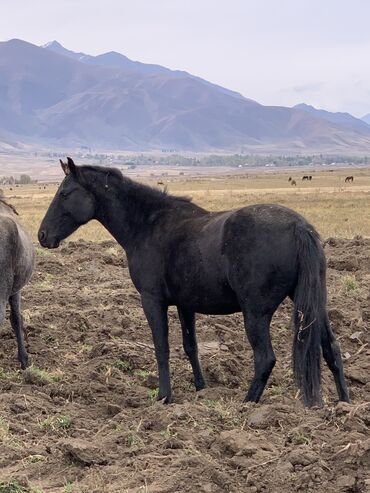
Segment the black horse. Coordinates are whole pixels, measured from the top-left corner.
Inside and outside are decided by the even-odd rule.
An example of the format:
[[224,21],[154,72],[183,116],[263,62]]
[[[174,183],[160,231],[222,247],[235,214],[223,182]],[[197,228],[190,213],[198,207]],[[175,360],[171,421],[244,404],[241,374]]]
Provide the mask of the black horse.
[[288,295],[294,302],[294,326],[295,330],[293,350],[294,372],[305,406],[321,405],[320,378],[320,346],[327,363],[333,374],[340,400],[348,401],[348,394],[344,378],[340,349],[330,328],[326,307],[325,257],[317,232],[304,218],[288,208],[275,205],[255,205],[228,212],[210,212],[194,204],[188,198],[176,197],[130,180],[115,169],[95,166],[76,166],[70,157],[67,163],[61,163],[66,176],[55,196],[40,227],[39,240],[42,246],[56,249],[61,241],[82,225],[93,219],[100,221],[126,251],[131,278],[141,297],[142,305],[152,332],[159,373],[159,399],[171,402],[167,309],[171,305],[177,306],[183,334],[183,346],[192,366],[196,390],[204,388],[205,384],[198,357],[195,327],[195,313],[218,314],[243,313],[247,335],[254,352],[255,373],[245,400],[258,402],[276,361],[269,333],[271,318],[279,305]]

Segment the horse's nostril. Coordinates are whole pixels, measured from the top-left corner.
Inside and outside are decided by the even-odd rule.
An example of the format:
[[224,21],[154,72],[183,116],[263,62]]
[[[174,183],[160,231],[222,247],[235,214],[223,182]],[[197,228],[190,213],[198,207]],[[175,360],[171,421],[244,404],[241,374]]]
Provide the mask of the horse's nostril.
[[40,242],[42,242],[45,238],[46,236],[45,231],[41,230],[38,235]]

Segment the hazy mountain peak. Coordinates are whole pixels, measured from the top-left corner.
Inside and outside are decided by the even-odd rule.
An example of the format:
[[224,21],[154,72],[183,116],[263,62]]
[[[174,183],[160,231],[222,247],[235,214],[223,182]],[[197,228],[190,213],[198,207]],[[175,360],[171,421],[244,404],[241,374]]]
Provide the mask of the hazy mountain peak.
[[42,48],[64,55],[87,64],[93,65],[108,66],[122,70],[140,71],[148,73],[151,72],[170,72],[170,69],[168,69],[159,65],[146,64],[139,62],[132,61],[126,56],[115,51],[111,51],[94,56],[80,52],[75,52],[66,48],[57,41],[55,40],[44,44]]
[[79,52],[79,53],[66,49],[58,41],[53,41],[41,46],[46,49],[79,61],[85,64],[113,68],[127,72],[136,72],[143,75],[164,75],[177,78],[182,77],[191,78],[211,87],[215,88],[219,91],[230,96],[247,101],[251,104],[259,104],[254,101],[244,97],[240,94],[236,92],[217,85],[198,77],[183,71],[176,70],[172,70],[163,66],[155,64],[144,63],[132,60],[125,55],[115,51],[111,51],[95,56]]
[[296,105],[295,104],[294,108],[301,109],[310,109],[315,110],[317,109],[313,106],[305,103],[300,103]]
[[64,49],[64,48],[58,41],[54,40],[42,45],[42,48],[55,49]]
[[109,51],[104,53],[101,55],[97,55],[100,56],[107,55],[111,56],[115,56],[127,58],[126,56],[118,52],[114,51]]
[[81,59],[87,56],[88,56],[81,52],[75,52],[71,50],[66,49],[62,44],[55,40],[53,40],[41,46],[41,48],[43,48],[68,57],[77,60],[81,61]]
[[24,46],[22,47],[29,46],[35,46],[23,40],[17,38],[13,38],[9,40],[4,42],[1,42],[10,46]]
[[293,108],[297,109],[302,110],[312,115],[326,120],[330,122],[359,132],[365,134],[369,134],[370,128],[366,121],[366,120],[357,118],[347,112],[332,112],[322,109],[318,109],[311,105],[305,103],[301,103],[294,106]]
[[361,116],[361,120],[368,124],[369,126],[370,124],[370,113],[367,114],[362,117]]

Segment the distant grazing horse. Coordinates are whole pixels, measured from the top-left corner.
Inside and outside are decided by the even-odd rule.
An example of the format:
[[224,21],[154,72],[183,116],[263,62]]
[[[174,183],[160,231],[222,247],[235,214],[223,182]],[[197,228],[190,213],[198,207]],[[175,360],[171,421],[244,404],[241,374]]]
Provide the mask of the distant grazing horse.
[[26,368],[28,364],[28,356],[25,348],[23,332],[23,324],[21,312],[21,290],[29,280],[32,274],[34,267],[34,248],[30,237],[19,223],[17,219],[17,213],[14,207],[6,202],[4,198],[0,196],[0,310],[0,326],[5,319],[6,307],[8,301],[10,306],[10,320],[17,339],[18,349],[18,358],[21,364],[22,369]]
[[305,175],[302,177],[302,181],[308,180],[309,181],[313,180],[312,179],[312,175]]
[[292,181],[292,177],[289,177],[288,182],[291,182]]
[[160,181],[159,182],[158,180],[157,185],[162,185],[163,187],[164,183],[165,182]]
[[117,169],[94,166],[76,166],[69,157],[67,163],[61,163],[66,176],[49,207],[40,227],[38,235],[41,246],[56,249],[60,242],[82,225],[93,219],[100,221],[126,251],[131,278],[140,295],[143,308],[152,332],[159,373],[159,399],[166,403],[171,401],[167,310],[170,305],[177,306],[183,334],[183,346],[192,366],[196,390],[204,389],[205,383],[198,357],[195,326],[195,313],[218,314],[243,313],[246,332],[254,353],[254,375],[245,400],[258,402],[276,361],[269,333],[272,316],[282,301],[289,296],[294,302],[294,329],[293,362],[295,375],[305,406],[321,405],[320,376],[320,355],[322,347],[324,357],[334,376],[340,401],[348,401],[349,397],[344,378],[340,349],[331,330],[326,309],[325,257],[318,233],[302,216],[283,206],[258,204],[231,211],[210,212],[194,204],[188,198],[176,197],[136,182],[124,176]]
[[295,180],[292,180],[291,182],[291,186],[296,186],[297,185]]
[[345,178],[345,182],[352,182],[354,181],[354,177],[352,176],[348,176]]

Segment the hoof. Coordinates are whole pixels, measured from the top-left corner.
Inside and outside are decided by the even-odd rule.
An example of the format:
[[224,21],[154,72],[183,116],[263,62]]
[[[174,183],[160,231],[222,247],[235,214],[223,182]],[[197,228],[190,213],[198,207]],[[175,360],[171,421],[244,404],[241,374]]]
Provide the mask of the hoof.
[[305,399],[302,395],[302,399],[301,399],[304,406],[304,407],[309,408],[323,408],[324,406],[324,402],[321,397],[312,398],[310,399]]
[[29,366],[30,366],[29,358],[30,357],[26,354],[21,357],[19,357],[19,360],[21,365],[21,369],[24,370]]
[[204,381],[199,381],[201,382],[195,382],[195,387],[196,391],[200,391],[206,388],[206,385]]
[[165,396],[160,395],[158,396],[157,401],[162,403],[163,404],[170,404],[172,401],[172,395],[170,394],[168,395],[163,395]]
[[251,402],[254,403],[258,403],[259,401],[260,400],[252,396],[246,396],[243,401],[245,403]]
[[351,402],[348,393],[347,393],[343,395],[339,398],[339,402],[344,402],[349,403]]

